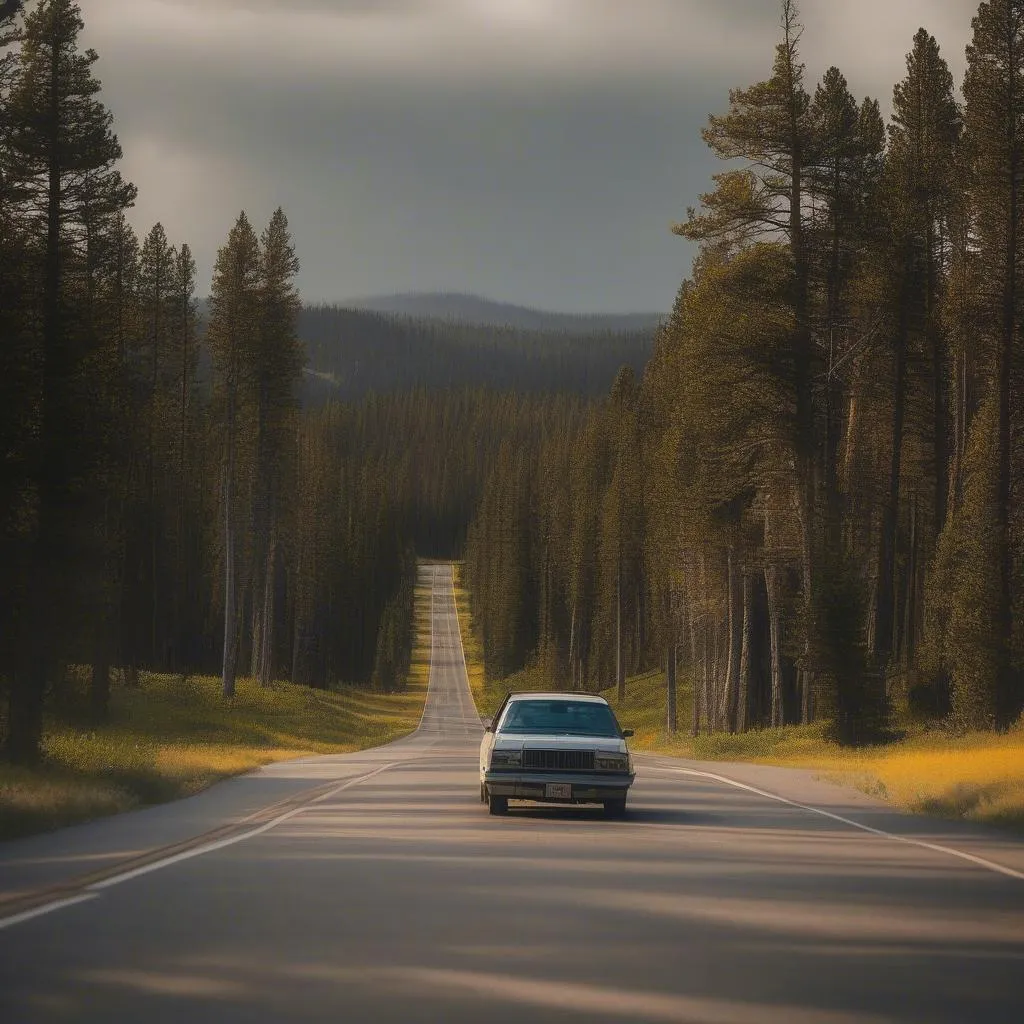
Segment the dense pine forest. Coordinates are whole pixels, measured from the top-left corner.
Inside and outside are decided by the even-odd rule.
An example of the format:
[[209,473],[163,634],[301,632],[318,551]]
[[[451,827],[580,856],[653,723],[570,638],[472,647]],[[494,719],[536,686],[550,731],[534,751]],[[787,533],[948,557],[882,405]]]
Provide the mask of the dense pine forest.
[[506,451],[493,471],[470,535],[467,558],[490,673],[503,675],[532,662],[554,681],[590,688],[625,684],[628,673],[664,665],[670,730],[675,730],[676,673],[685,670],[694,687],[692,731],[737,730],[822,719],[847,743],[885,736],[896,707],[962,728],[1008,727],[1024,707],[1024,579],[1022,345],[1024,106],[1024,6],[1017,0],[990,0],[977,8],[961,104],[938,43],[924,28],[910,41],[906,77],[896,86],[888,125],[875,99],[855,100],[837,67],[816,84],[805,81],[798,7],[783,0],[781,36],[770,79],[732,91],[724,113],[710,117],[703,140],[724,163],[711,190],[674,230],[701,248],[642,378],[623,371],[604,407],[591,413],[575,436],[551,438],[532,452]]
[[[7,756],[20,763],[39,757],[45,706],[60,698],[68,666],[89,666],[91,715],[105,719],[113,683],[137,688],[142,670],[180,674],[218,673],[230,697],[238,674],[323,687],[343,682],[389,688],[402,685],[410,638],[415,553],[453,556],[460,551],[487,472],[502,446],[576,429],[583,399],[551,396],[550,373],[577,392],[604,390],[622,359],[643,363],[651,332],[589,337],[564,332],[494,331],[302,305],[294,282],[300,266],[283,210],[260,229],[238,214],[217,257],[208,298],[199,299],[195,260],[187,242],[173,243],[159,223],[139,239],[126,219],[137,193],[117,170],[122,153],[95,74],[97,54],[81,48],[82,12],[72,0],[47,0],[4,15],[0,82],[0,682],[6,697],[1,722]],[[507,373],[525,394],[494,391]]]
[[693,733],[826,720],[847,744],[884,738],[898,708],[960,728],[1007,728],[1024,708],[1024,558],[1021,334],[1024,321],[1024,3],[990,0],[978,9],[961,98],[937,41],[923,28],[913,40],[888,124],[877,101],[854,99],[839,68],[806,82],[797,5],[781,0],[782,32],[770,79],[734,91],[703,137],[724,168],[675,232],[700,246],[671,314],[654,330],[476,325],[302,304],[296,283],[300,260],[282,209],[260,224],[229,210],[212,282],[198,282],[192,250],[157,225],[138,238],[127,220],[137,192],[117,171],[122,154],[97,78],[97,53],[81,48],[82,10],[71,0],[0,6],[0,685],[6,696],[0,727],[8,758],[25,763],[40,757],[46,704],[59,698],[69,666],[89,666],[91,715],[104,719],[113,685],[140,686],[140,671],[218,674],[229,698],[239,675],[325,687],[341,683],[398,688],[408,659],[416,556],[464,558],[489,676],[498,680],[530,666],[552,687],[625,690],[629,674],[664,667],[670,732],[677,730],[676,685],[693,685]]
[[606,393],[621,366],[628,365],[640,374],[652,354],[654,328],[628,326],[617,329],[586,324],[545,329],[398,316],[332,306],[309,306],[300,315],[299,332],[307,348],[309,361],[304,393],[307,402],[357,398],[369,392],[388,393],[416,388],[436,390],[485,387],[531,394],[581,393],[594,398]]

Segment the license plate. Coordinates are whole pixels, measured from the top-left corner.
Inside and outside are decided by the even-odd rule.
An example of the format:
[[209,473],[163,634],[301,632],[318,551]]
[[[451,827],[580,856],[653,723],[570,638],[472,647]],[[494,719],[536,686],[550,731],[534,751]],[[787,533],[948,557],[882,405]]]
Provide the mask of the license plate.
[[545,789],[545,797],[549,799],[572,799],[572,788],[571,784],[546,784]]

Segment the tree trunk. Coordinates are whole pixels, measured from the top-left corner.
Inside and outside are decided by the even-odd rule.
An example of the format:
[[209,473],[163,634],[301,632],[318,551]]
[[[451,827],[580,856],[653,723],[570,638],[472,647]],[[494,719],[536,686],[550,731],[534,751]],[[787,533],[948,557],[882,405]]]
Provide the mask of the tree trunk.
[[702,696],[704,708],[704,714],[705,728],[708,733],[713,733],[717,727],[715,712],[716,706],[714,689],[715,685],[711,670],[708,647],[708,626],[705,618],[701,631],[702,639],[701,673],[702,677]]
[[936,322],[936,263],[933,219],[929,218],[928,239],[929,252],[926,297],[926,320],[932,358],[933,456],[935,467],[935,489],[934,528],[936,537],[940,536],[946,521],[949,498],[948,404],[946,380],[946,354],[942,329]]
[[768,606],[771,671],[771,724],[773,728],[780,728],[784,723],[784,715],[780,640],[780,613],[777,580],[777,568],[773,565],[768,565],[764,572]]
[[668,734],[674,736],[678,730],[677,693],[677,677],[676,650],[674,636],[672,636],[666,650],[666,726]]
[[809,262],[803,227],[803,142],[797,84],[797,72],[793,58],[799,32],[797,6],[789,0],[783,0],[785,43],[788,51],[789,123],[791,153],[789,211],[790,244],[794,268],[794,300],[796,366],[795,383],[795,408],[797,443],[797,499],[801,534],[806,638],[802,670],[803,708],[808,720],[811,710],[809,693],[813,683],[813,665],[817,643],[817,621],[814,588],[814,556],[818,539],[818,527],[816,511],[815,440],[813,381],[814,347],[809,318]]
[[572,601],[569,644],[568,651],[568,670],[571,687],[574,689],[580,689],[576,681],[575,662],[574,664],[576,636],[577,596],[574,594]]
[[259,682],[261,686],[268,687],[273,681],[274,634],[276,583],[276,557],[277,551],[275,531],[271,530],[264,581],[261,633]]
[[[802,487],[798,481],[796,492],[793,497],[800,531],[801,555],[801,583],[805,617],[804,627],[806,635],[802,661],[798,673],[798,686],[800,695],[801,723],[807,725],[811,720],[811,691],[813,687],[811,664],[815,652],[812,638],[815,632],[815,608],[812,590],[813,582],[813,538],[808,518],[807,489]],[[813,485],[809,488],[813,493]]]
[[164,280],[159,272],[153,286],[155,290],[154,298],[151,377],[150,384],[150,406],[148,412],[148,446],[147,479],[149,503],[150,619],[150,664],[155,668],[159,667],[161,662],[158,639],[160,613],[158,567],[158,552],[159,542],[157,525],[158,519],[156,488],[155,427],[157,409],[157,395],[159,384],[159,358]]
[[182,319],[181,349],[182,353],[180,391],[180,421],[177,518],[177,568],[175,584],[175,644],[173,668],[186,674],[186,668],[184,611],[188,598],[188,547],[186,534],[187,426],[188,398],[189,333],[189,302],[186,295],[183,300],[180,312]]
[[726,681],[722,696],[719,714],[723,729],[731,733],[735,732],[736,726],[743,624],[743,595],[739,569],[736,564],[733,548],[729,546],[727,560],[728,614],[728,656]]
[[691,733],[693,737],[699,736],[701,731],[702,718],[706,719],[706,691],[701,684],[701,663],[698,657],[698,649],[695,618],[693,611],[693,600],[687,600],[687,620],[690,649],[690,675],[693,684],[692,688],[693,692],[692,723]]
[[236,383],[233,379],[229,385],[227,421],[227,449],[224,492],[225,595],[224,612],[224,639],[222,665],[222,689],[224,697],[233,697],[235,693],[236,675],[237,621],[235,565],[234,496],[235,455],[235,393]]
[[906,572],[906,580],[900,660],[905,670],[913,666],[916,655],[917,627],[919,620],[918,606],[919,598],[919,548],[918,499],[916,493],[911,501],[910,516],[910,529],[908,545],[908,562]]
[[742,611],[741,646],[739,666],[739,676],[736,697],[735,723],[737,732],[744,733],[749,729],[751,659],[753,616],[753,575],[745,569],[742,572],[742,585],[741,589]]
[[38,525],[33,550],[33,570],[30,585],[29,655],[24,670],[15,673],[10,688],[7,745],[8,756],[16,765],[37,762],[41,752],[44,698],[56,656],[55,643],[58,633],[53,620],[61,597],[56,576],[58,565],[65,562],[67,553],[62,551],[61,512],[65,505],[68,476],[66,422],[71,370],[61,308],[62,274],[61,248],[62,192],[60,130],[60,43],[55,34],[51,48],[49,128],[49,152],[46,236],[43,289],[43,349],[40,453],[38,479]]
[[965,342],[957,358],[957,374],[958,388],[956,408],[954,436],[954,448],[951,471],[951,503],[954,508],[958,508],[962,502],[963,484],[963,471],[967,440],[970,401],[970,383],[967,348]]
[[625,700],[625,668],[622,647],[622,627],[621,566],[620,564],[617,581],[616,606],[616,670],[617,702],[621,705]]
[[883,670],[894,652],[895,612],[895,577],[896,539],[899,511],[899,497],[906,395],[907,350],[909,330],[908,290],[905,286],[902,291],[898,332],[895,344],[895,373],[893,419],[891,441],[889,477],[881,527],[878,554],[873,636],[873,655],[876,666]]
[[[999,599],[996,617],[997,636],[1000,647],[1000,666],[996,689],[995,714],[997,728],[1008,728],[1020,711],[1021,701],[1012,660],[1013,642],[1013,553],[1011,527],[1012,510],[1012,429],[1011,414],[1014,344],[1016,328],[1017,229],[1018,209],[1017,160],[1013,159],[1011,171],[1010,208],[1008,218],[1003,317],[998,360],[998,480],[996,522],[1000,556],[998,560]],[[1011,96],[1011,107],[1016,115],[1015,105]]]

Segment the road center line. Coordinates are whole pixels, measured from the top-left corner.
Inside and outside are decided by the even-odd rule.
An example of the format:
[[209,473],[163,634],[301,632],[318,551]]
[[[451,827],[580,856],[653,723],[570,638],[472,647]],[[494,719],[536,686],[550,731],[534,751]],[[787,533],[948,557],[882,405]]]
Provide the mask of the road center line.
[[199,846],[141,866],[88,885],[81,893],[68,897],[64,897],[15,915],[0,919],[0,930],[22,923],[98,897],[105,890],[142,876],[190,859],[208,854],[259,836],[346,790],[364,782],[402,763],[397,761],[385,764],[368,773],[349,780],[307,802],[284,813],[256,828]]
[[946,846],[904,836],[866,825],[826,810],[801,803],[715,773],[673,766],[648,766],[647,770],[668,772],[709,779],[799,809],[836,821],[870,834],[959,859],[1004,876],[1024,881],[1024,873],[981,857]]

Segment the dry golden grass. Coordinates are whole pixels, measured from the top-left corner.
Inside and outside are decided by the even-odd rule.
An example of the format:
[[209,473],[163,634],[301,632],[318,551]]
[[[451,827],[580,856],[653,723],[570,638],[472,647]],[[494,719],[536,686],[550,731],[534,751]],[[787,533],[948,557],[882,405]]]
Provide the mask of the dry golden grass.
[[416,641],[406,690],[397,694],[381,694],[355,688],[322,691],[281,683],[264,689],[249,679],[240,679],[234,699],[221,698],[219,679],[143,674],[139,689],[114,688],[109,722],[97,728],[81,724],[82,683],[73,686],[66,710],[47,719],[44,764],[32,771],[0,764],[0,838],[10,838],[198,792],[218,780],[274,762],[309,754],[343,753],[387,743],[413,731],[421,718],[428,682],[430,646],[429,588],[416,588]]
[[[679,695],[679,734],[670,737],[665,730],[664,674],[655,672],[628,680],[626,702],[615,709],[624,726],[636,729],[634,748],[704,760],[734,760],[814,769],[826,778],[850,784],[910,811],[1024,827],[1024,721],[1008,734],[979,733],[956,737],[939,730],[911,729],[903,740],[863,749],[845,749],[829,739],[827,724],[756,731],[743,735],[688,736],[693,697],[688,686],[682,684]],[[614,691],[605,694],[615,704]]]
[[[884,748],[834,757],[836,769],[863,789],[912,810],[971,820],[1007,823],[1024,827],[1024,728],[1019,727],[1006,735],[976,734],[953,738],[935,734],[924,734]],[[818,760],[812,767],[832,768]]]

